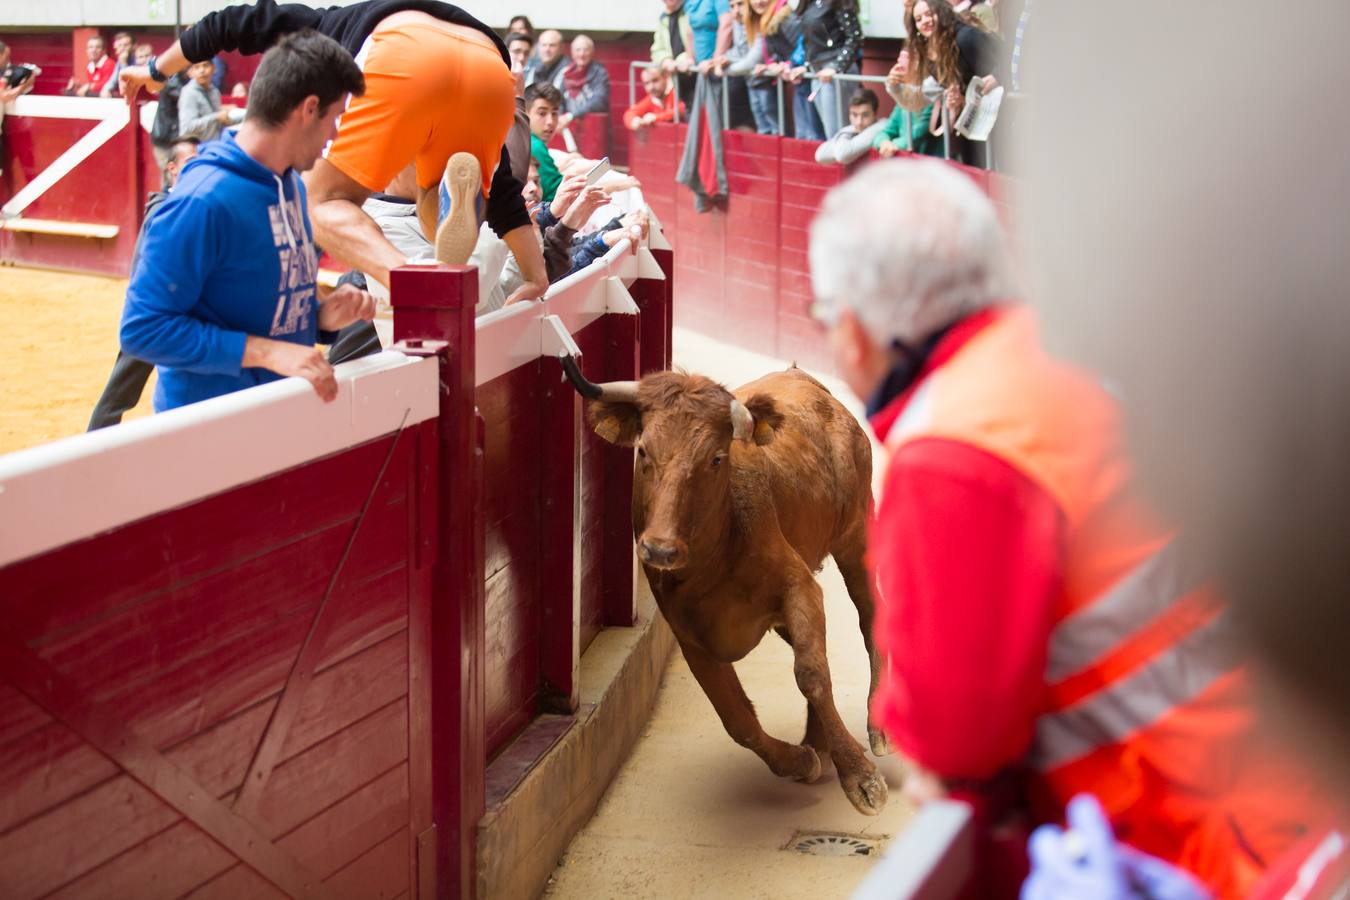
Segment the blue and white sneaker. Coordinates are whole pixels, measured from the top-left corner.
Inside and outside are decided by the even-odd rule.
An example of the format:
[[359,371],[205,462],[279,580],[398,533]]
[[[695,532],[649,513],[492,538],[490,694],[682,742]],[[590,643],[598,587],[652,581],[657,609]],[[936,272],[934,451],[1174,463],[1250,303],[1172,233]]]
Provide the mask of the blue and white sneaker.
[[443,264],[462,265],[467,263],[476,245],[484,213],[482,190],[482,172],[477,158],[466,152],[457,152],[448,161],[439,189],[439,214],[435,245],[435,256]]

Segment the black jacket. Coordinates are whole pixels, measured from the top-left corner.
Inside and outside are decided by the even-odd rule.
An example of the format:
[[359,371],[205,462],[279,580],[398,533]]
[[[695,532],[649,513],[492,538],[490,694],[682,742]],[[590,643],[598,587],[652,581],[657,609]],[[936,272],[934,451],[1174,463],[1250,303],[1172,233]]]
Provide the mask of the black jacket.
[[[510,63],[505,46],[495,32],[460,8],[437,0],[367,0],[343,7],[316,9],[298,4],[279,4],[272,0],[258,0],[256,4],[231,6],[207,15],[182,34],[179,45],[189,62],[205,61],[224,51],[238,51],[246,55],[265,52],[284,35],[306,29],[312,29],[335,40],[355,57],[364,42],[381,20],[397,12],[420,11],[450,23],[474,28],[491,38],[509,69]],[[486,219],[496,235],[501,236],[518,227],[531,224],[521,193],[523,185],[513,176],[509,152],[503,147],[501,161],[491,183],[486,209]]]

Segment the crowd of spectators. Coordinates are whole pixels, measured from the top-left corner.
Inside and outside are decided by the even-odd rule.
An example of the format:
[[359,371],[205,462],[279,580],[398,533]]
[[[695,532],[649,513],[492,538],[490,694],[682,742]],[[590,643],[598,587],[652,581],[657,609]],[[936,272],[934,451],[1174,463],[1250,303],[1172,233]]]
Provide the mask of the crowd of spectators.
[[[824,142],[818,157],[824,163],[849,162],[872,150],[885,157],[904,151],[930,155],[950,154],[972,165],[985,165],[984,146],[949,131],[966,102],[966,92],[973,79],[982,94],[1008,82],[1003,47],[1019,17],[1008,13],[1009,3],[990,0],[953,4],[946,0],[904,0],[907,39],[885,80],[885,91],[896,104],[888,118],[876,124],[865,110],[880,111],[877,94],[853,80],[861,71],[863,35],[858,0],[662,0],[664,7],[654,28],[650,64],[675,79],[680,100],[691,104],[696,77],[709,76],[723,83],[728,94],[729,121],[722,126]],[[648,96],[624,118],[627,126],[653,112],[652,104],[665,95],[657,82],[643,79]],[[742,95],[748,100],[749,117],[740,116],[736,104]],[[1015,67],[1020,45],[1020,30],[1013,58]]]

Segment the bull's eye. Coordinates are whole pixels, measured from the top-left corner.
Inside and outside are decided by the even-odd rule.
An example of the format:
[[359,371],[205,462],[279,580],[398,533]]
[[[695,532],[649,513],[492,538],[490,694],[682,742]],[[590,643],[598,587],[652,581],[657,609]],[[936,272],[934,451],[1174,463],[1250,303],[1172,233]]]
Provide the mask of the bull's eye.
[[712,459],[711,464],[713,469],[717,469],[721,464],[723,460],[723,454],[719,453],[714,455]]
[[645,459],[647,455],[643,447],[639,446],[637,449],[638,457]]

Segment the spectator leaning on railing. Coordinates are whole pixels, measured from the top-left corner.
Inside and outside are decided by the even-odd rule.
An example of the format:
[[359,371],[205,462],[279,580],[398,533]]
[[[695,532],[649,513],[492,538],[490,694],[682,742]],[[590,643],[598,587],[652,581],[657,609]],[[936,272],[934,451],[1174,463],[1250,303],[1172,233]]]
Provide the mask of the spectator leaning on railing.
[[671,88],[669,76],[661,69],[652,67],[641,70],[641,78],[646,96],[624,112],[623,119],[625,127],[634,132],[660,122],[670,122],[674,120],[679,99]]
[[847,165],[866,155],[873,146],[873,142],[883,130],[885,123],[877,121],[879,101],[875,92],[866,88],[860,88],[851,95],[849,102],[849,114],[850,124],[842,128],[829,140],[821,143],[816,151],[815,158],[818,163]]
[[676,78],[676,84],[681,101],[687,104],[693,101],[694,79],[690,74],[694,67],[693,44],[693,32],[685,6],[684,0],[662,0],[664,8],[654,32],[651,50],[651,62],[661,67],[662,71]]
[[747,21],[747,37],[753,47],[756,42],[762,42],[761,58],[752,69],[752,75],[770,77],[771,85],[765,92],[751,92],[752,109],[756,109],[757,124],[761,122],[760,115],[764,116],[763,124],[772,124],[772,131],[777,132],[785,124],[779,122],[778,90],[772,83],[787,74],[793,66],[792,57],[801,39],[801,22],[792,9],[791,0],[751,0],[750,7],[751,14]]
[[552,84],[562,92],[564,103],[564,113],[559,122],[559,128],[567,128],[575,119],[591,114],[607,114],[609,110],[610,88],[610,78],[603,64],[594,61],[595,43],[589,36],[582,34],[574,38],[570,46],[571,62],[553,75]]
[[[921,109],[923,80],[932,76],[942,88],[953,122],[962,110],[967,86],[973,78],[980,78],[980,91],[985,94],[1000,83],[996,74],[1000,53],[999,40],[978,26],[962,20],[946,0],[917,0],[906,15],[906,28],[910,36],[909,63],[903,82],[910,88],[904,93],[904,102],[913,110]],[[952,134],[951,142],[956,155],[967,163],[982,166],[986,157],[982,142],[969,142]]]
[[[822,140],[839,126],[841,97],[839,87],[833,80],[835,74],[857,74],[863,36],[857,0],[799,0],[797,13],[801,21],[805,66],[793,69],[790,76],[798,91],[812,106],[822,126],[821,133],[809,135],[813,139]],[[816,76],[813,84],[803,86],[801,76],[810,71]],[[799,103],[796,108],[805,111],[804,105]],[[798,137],[803,137],[799,128]]]
[[[930,101],[917,112],[909,109],[903,100],[907,87],[904,82],[909,66],[909,50],[902,49],[895,64],[887,75],[886,91],[896,101],[896,105],[881,131],[875,136],[873,146],[882,157],[891,157],[901,150],[936,156],[943,156],[943,146],[939,135],[935,134],[931,126],[938,117],[936,105]],[[942,90],[930,78],[925,85],[926,89],[930,84],[932,96],[940,96]],[[915,96],[926,101],[928,90],[915,92]]]
[[775,0],[733,0],[733,45],[723,63],[718,66],[718,73],[726,76],[744,78],[750,107],[757,132],[763,134],[773,134],[778,132],[775,79],[763,74],[767,59],[761,22]]

